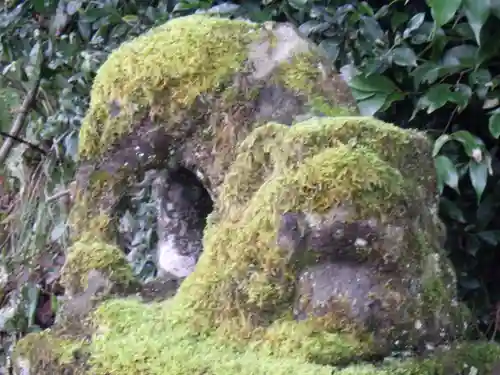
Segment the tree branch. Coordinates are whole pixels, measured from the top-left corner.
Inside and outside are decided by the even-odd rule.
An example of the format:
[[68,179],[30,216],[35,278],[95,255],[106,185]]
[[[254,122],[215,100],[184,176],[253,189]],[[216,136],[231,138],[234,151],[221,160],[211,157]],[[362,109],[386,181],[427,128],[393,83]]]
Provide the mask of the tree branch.
[[0,130],[0,136],[2,136],[6,138],[10,138],[15,141],[21,143],[28,145],[31,148],[39,152],[44,155],[48,154],[47,153],[47,152],[37,145],[30,142],[26,140],[8,133]]
[[23,128],[25,121],[30,109],[32,106],[37,94],[40,85],[41,77],[41,73],[36,80],[33,86],[27,94],[23,102],[19,112],[15,120],[14,121],[9,134],[9,137],[5,139],[0,149],[0,164],[3,164],[7,158],[9,153],[13,146],[15,138],[18,138]]

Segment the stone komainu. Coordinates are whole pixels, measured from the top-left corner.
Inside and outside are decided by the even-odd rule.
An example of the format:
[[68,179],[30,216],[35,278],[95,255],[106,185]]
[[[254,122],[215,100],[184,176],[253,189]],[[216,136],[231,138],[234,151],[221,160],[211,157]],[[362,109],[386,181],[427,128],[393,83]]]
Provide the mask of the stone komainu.
[[[173,20],[125,44],[112,53],[100,69],[93,85],[90,107],[80,132],[80,164],[77,175],[79,190],[71,216],[73,240],[62,277],[68,295],[82,298],[95,283],[88,273],[98,273],[105,287],[83,317],[70,311],[52,330],[28,335],[15,347],[16,365],[37,374],[61,373],[190,375],[194,374],[237,375],[257,374],[424,375],[466,373],[487,374],[500,352],[497,344],[467,341],[468,310],[456,299],[454,271],[442,250],[443,228],[436,214],[437,195],[430,141],[424,134],[360,116],[347,86],[318,49],[288,24],[259,25],[241,20],[196,15]],[[138,176],[152,169],[180,170],[190,170],[214,203],[206,222],[200,251],[200,229],[204,214],[173,224],[171,231],[190,234],[186,237],[198,261],[171,300],[147,304],[135,295],[138,283],[117,243],[114,206]],[[192,210],[200,213],[204,210],[184,199],[184,188],[192,183],[176,180],[166,187],[170,220]],[[414,352],[423,347],[436,350],[416,356],[372,363],[395,352]],[[172,234],[166,224],[162,238]]]

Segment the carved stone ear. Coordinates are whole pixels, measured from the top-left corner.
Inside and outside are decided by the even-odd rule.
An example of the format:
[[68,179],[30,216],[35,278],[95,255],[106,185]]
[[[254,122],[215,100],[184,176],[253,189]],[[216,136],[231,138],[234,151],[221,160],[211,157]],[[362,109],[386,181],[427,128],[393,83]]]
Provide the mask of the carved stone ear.
[[287,212],[281,215],[277,235],[277,244],[280,249],[284,250],[287,254],[288,261],[294,259],[296,255],[303,253],[306,246],[306,236],[309,229],[306,228],[307,224],[304,219],[304,215],[301,213],[291,212]]

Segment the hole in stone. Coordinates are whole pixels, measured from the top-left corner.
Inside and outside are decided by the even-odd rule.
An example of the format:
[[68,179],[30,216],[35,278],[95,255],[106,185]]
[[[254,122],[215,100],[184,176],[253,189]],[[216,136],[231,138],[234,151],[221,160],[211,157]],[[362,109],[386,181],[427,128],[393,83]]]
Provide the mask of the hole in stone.
[[139,280],[145,283],[161,280],[182,279],[193,270],[202,251],[202,239],[207,217],[213,209],[213,202],[209,193],[194,171],[183,166],[168,170],[149,170],[137,178],[137,183],[133,184],[125,196],[120,201],[116,212],[118,219],[118,241]]

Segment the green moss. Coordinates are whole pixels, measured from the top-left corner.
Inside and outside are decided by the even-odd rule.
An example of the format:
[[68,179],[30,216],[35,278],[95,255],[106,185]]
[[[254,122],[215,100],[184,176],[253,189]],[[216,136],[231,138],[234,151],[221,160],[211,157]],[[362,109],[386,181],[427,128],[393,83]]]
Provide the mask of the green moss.
[[86,350],[86,345],[83,341],[79,341],[72,339],[59,337],[49,330],[41,332],[28,334],[16,343],[13,354],[14,362],[25,359],[29,360],[31,373],[41,374],[39,373],[51,373],[57,368],[69,367],[73,369],[75,374],[84,374],[83,369],[79,369],[72,366],[76,353],[83,354]]
[[[14,361],[27,358],[33,366],[31,370],[35,373],[45,375],[59,373],[65,368],[75,374],[87,374],[102,375],[111,373],[163,375],[190,375],[195,374],[218,375],[275,375],[319,375],[323,374],[348,375],[446,375],[456,373],[464,369],[477,369],[477,375],[487,375],[500,356],[500,348],[497,344],[486,342],[474,342],[461,344],[449,350],[438,350],[435,355],[427,359],[389,360],[378,366],[360,363],[341,368],[311,363],[309,359],[295,356],[295,348],[247,346],[243,348],[229,345],[209,336],[201,335],[189,329],[170,314],[171,301],[144,304],[135,299],[118,299],[104,302],[93,314],[92,319],[96,327],[91,343],[79,342],[59,337],[55,332],[47,331],[29,334],[18,342],[14,351]],[[317,347],[312,352],[320,350],[322,346],[334,345],[339,347],[346,346],[342,341],[334,339],[326,342],[316,342]],[[75,352],[80,358],[84,353],[90,356],[85,366],[81,363],[75,364]],[[283,330],[308,332],[289,323]],[[296,345],[313,345],[313,341],[301,343],[297,341]]]
[[[293,342],[288,342],[289,347],[280,345],[270,346],[248,345],[244,347],[233,346],[216,338],[198,333],[190,329],[171,314],[171,301],[145,305],[134,299],[108,300],[95,311],[93,319],[98,328],[89,347],[91,355],[91,373],[97,375],[106,374],[111,372],[136,374],[143,373],[154,375],[190,375],[194,374],[227,375],[291,374],[295,375],[320,374],[352,375],[356,374],[375,375],[445,375],[454,373],[468,366],[474,366],[479,370],[478,375],[486,375],[500,354],[500,348],[495,344],[483,342],[464,344],[425,360],[410,359],[403,361],[394,360],[379,366],[364,364],[352,365],[342,369],[330,366],[310,363],[316,358],[307,358],[297,355],[296,346],[308,345],[313,346],[308,352],[320,353],[323,347],[336,346],[340,352],[344,347],[348,350],[349,343],[333,336],[328,340],[305,340],[301,343],[299,339],[300,334],[309,335],[310,328],[288,322],[286,326],[281,327],[284,336],[286,331],[297,339]],[[330,358],[324,356],[323,360],[327,362]]]
[[227,174],[222,189],[221,206],[228,210],[232,208],[239,214],[241,208],[268,177],[274,174],[280,174],[283,168],[292,167],[306,158],[316,154],[322,149],[334,147],[342,143],[354,148],[359,147],[367,148],[390,165],[398,170],[405,179],[415,181],[413,191],[419,189],[419,185],[423,185],[431,193],[424,192],[434,199],[435,185],[433,164],[430,155],[432,144],[423,134],[412,130],[404,130],[390,124],[368,117],[331,117],[329,118],[315,118],[299,123],[292,127],[274,123],[270,123],[256,129],[239,145],[237,157]]
[[[191,308],[201,307],[202,312],[209,308],[217,325],[236,319],[234,326],[241,326],[241,316],[258,316],[266,321],[264,311],[277,311],[279,305],[287,301],[290,296],[290,282],[294,281],[294,276],[284,263],[283,253],[275,246],[276,220],[282,212],[291,211],[325,212],[333,206],[347,202],[352,202],[355,214],[352,219],[371,217],[380,218],[390,217],[395,218],[403,213],[399,204],[407,198],[408,192],[401,174],[386,164],[368,149],[360,147],[356,149],[343,145],[339,145],[334,148],[327,148],[305,160],[295,168],[283,168],[278,175],[274,176],[264,183],[249,200],[246,209],[239,211],[239,220],[228,220],[207,229],[205,233],[205,250],[195,273],[182,284],[178,298],[187,299]],[[205,258],[211,261],[207,264]]]
[[[257,25],[244,21],[239,21],[198,15],[172,20],[129,42],[123,44],[113,52],[99,70],[92,88],[90,108],[83,122],[80,138],[80,155],[84,157],[103,152],[114,140],[130,131],[130,126],[147,113],[154,114],[159,123],[175,112],[190,107],[200,94],[217,89],[221,83],[240,70],[245,59],[247,46],[256,36]],[[120,114],[115,117],[109,115],[111,100],[120,106]]]
[[[277,77],[277,81],[286,87],[299,93],[307,95],[308,101],[313,113],[328,116],[346,116],[359,114],[358,108],[346,83],[337,76],[331,78],[333,82],[331,87],[326,88],[320,83],[325,81],[326,71],[326,65],[321,65],[318,60],[317,51],[297,54],[291,61],[284,62],[280,65]],[[319,87],[324,90],[318,90]]]
[[87,279],[89,271],[94,270],[100,271],[112,282],[119,286],[127,287],[136,281],[135,280],[133,273],[122,251],[115,246],[94,240],[90,237],[83,237],[81,240],[73,244],[69,250],[65,265],[61,275],[61,281],[64,286],[75,291],[83,291],[87,286]]
[[250,375],[269,374],[284,375],[289,374],[312,375],[331,374],[331,368],[306,362],[300,359],[291,357],[277,358],[249,348],[243,350],[223,343],[213,338],[201,335],[189,330],[169,315],[169,303],[143,305],[134,300],[107,301],[96,312],[95,318],[101,329],[91,344],[93,369],[92,373],[96,375],[107,374],[111,371],[118,373],[136,374],[140,373],[174,375],[190,375],[195,374],[218,375],[246,374]]
[[[291,128],[274,122],[257,128],[239,145],[237,157],[226,176],[217,206],[218,211],[205,232],[204,251],[196,270],[183,284],[175,298],[177,307],[194,327],[203,332],[216,332],[227,339],[232,338],[236,341],[249,338],[254,341],[266,342],[266,326],[284,318],[290,308],[296,274],[275,243],[279,217],[285,211],[299,211],[325,213],[331,208],[347,203],[352,210],[350,220],[373,218],[383,224],[403,225],[404,235],[397,247],[401,265],[410,278],[420,276],[425,255],[441,249],[416,241],[419,226],[414,226],[414,218],[418,218],[428,196],[423,183],[433,188],[432,177],[422,177],[422,173],[432,173],[432,164],[425,158],[430,158],[431,143],[420,133],[402,130],[392,125],[366,117],[314,118]],[[370,354],[370,338],[353,335],[349,345],[337,348],[333,345],[326,345],[319,349],[314,348],[317,342],[329,342],[340,338],[338,328],[322,325],[321,333],[299,334],[296,341],[292,335],[273,341],[281,348],[293,347],[302,337],[304,345],[293,355],[305,358],[324,358],[329,357],[339,361]],[[435,274],[434,282],[420,305],[411,305],[416,318],[427,311],[443,311],[443,316],[450,307],[452,288],[444,289],[441,278],[443,274]],[[406,167],[407,163],[416,163],[414,158],[419,158],[420,171]],[[384,258],[383,252],[372,255]],[[304,344],[310,337],[312,345]],[[414,194],[420,188],[422,194]]]

